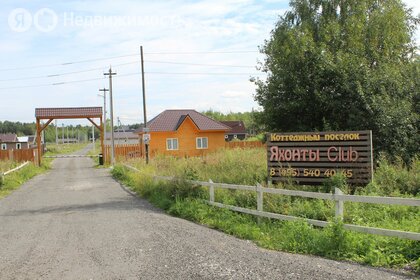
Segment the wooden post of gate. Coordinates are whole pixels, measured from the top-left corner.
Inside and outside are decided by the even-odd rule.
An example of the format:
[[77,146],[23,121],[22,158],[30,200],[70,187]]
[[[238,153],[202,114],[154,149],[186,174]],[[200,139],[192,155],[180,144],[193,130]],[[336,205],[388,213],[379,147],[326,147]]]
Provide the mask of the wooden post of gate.
[[36,120],[36,132],[37,150],[37,158],[38,160],[37,163],[39,167],[41,164],[42,151],[41,150],[41,135],[40,120],[38,117]]
[[102,160],[103,164],[105,162],[104,159],[105,155],[104,142],[105,133],[104,132],[104,126],[105,128],[103,119],[101,116],[100,121],[100,125],[101,141],[101,148],[102,156]]

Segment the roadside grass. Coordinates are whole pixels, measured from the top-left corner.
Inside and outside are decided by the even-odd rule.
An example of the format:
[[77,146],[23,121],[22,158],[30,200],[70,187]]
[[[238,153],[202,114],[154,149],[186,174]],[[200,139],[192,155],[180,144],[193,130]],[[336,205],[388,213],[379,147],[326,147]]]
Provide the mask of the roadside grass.
[[69,154],[78,151],[82,149],[88,145],[88,143],[77,143],[73,144],[57,144],[59,145],[53,144],[47,144],[46,148],[47,150],[45,154],[46,156],[50,156],[64,154]]
[[[205,202],[209,197],[207,188],[190,185],[185,179],[206,181],[210,178],[215,182],[246,184],[253,185],[266,179],[265,149],[235,149],[221,151],[202,159],[198,158],[180,159],[169,157],[156,157],[146,166],[142,160],[132,160],[127,163],[138,168],[141,172],[133,172],[118,164],[112,171],[114,176],[156,206],[173,215],[206,225],[244,239],[248,239],[265,248],[298,253],[311,254],[339,260],[348,260],[375,266],[399,268],[407,268],[420,274],[420,242],[395,238],[351,232],[343,229],[342,223],[346,223],[417,232],[420,232],[420,209],[413,207],[369,204],[365,203],[345,203],[344,222],[334,221],[334,203],[330,201],[268,194],[264,195],[264,211],[333,222],[331,226],[323,229],[312,226],[303,221],[295,222],[279,221],[261,218],[259,224],[256,217],[210,206]],[[363,195],[373,195],[411,197],[420,198],[419,159],[414,159],[410,167],[399,163],[391,164],[382,157],[376,172],[374,181],[365,188],[354,188],[346,185],[342,178],[333,178],[323,186],[296,186],[289,184],[274,186],[283,188],[322,192],[329,192],[332,186],[338,186],[346,193],[354,192]],[[245,208],[256,209],[256,194],[251,192],[217,189],[215,193],[216,201]],[[169,182],[152,180],[155,175],[175,176],[180,179]]]
[[[2,185],[0,185],[0,199],[5,197],[18,188],[24,183],[35,176],[45,172],[51,168],[52,159],[43,159],[42,164],[39,168],[34,162],[29,164],[23,168],[6,176],[4,181]],[[47,151],[44,155],[52,155],[67,154],[72,153],[79,150],[83,148],[88,144],[83,143],[81,144],[65,144],[63,145],[47,144]],[[23,163],[19,163],[11,161],[0,161],[0,172],[5,172],[18,166]]]
[[[5,197],[18,188],[24,183],[35,176],[45,172],[50,168],[50,161],[44,161],[41,167],[36,166],[35,164],[31,163],[21,169],[6,176],[5,177],[3,185],[0,185],[0,199]],[[14,163],[10,166],[16,167],[20,164]],[[2,162],[0,162],[0,165],[2,165]],[[2,170],[3,172],[8,170]],[[11,168],[7,169],[10,170]]]
[[18,163],[14,162],[15,161],[5,160],[1,160],[0,163],[0,173],[3,172],[5,172],[14,168],[18,166]]

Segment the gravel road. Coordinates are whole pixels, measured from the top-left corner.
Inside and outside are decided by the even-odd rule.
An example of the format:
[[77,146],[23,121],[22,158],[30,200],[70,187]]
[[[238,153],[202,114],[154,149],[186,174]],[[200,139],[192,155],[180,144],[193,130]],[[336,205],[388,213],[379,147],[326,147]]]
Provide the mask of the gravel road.
[[96,169],[92,160],[87,158],[55,159],[52,171],[32,179],[12,194],[0,201],[0,279],[218,279],[406,279],[403,275],[388,271],[314,257],[271,251],[259,248],[251,242],[238,239],[217,231],[180,219],[172,217],[153,207],[147,201],[135,197],[129,193],[114,180],[106,169]]

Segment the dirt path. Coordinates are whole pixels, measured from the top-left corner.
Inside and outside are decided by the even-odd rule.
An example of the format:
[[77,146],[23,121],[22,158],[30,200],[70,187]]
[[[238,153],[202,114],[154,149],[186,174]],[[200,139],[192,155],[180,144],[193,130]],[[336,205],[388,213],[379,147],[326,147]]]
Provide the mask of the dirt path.
[[238,239],[193,223],[166,215],[143,200],[132,196],[110,177],[108,170],[93,168],[92,159],[77,158],[75,159],[56,159],[49,173],[37,177],[27,183],[20,189],[4,199],[0,200],[0,279],[217,279],[405,279],[403,276],[386,271],[313,257],[270,251],[259,248],[250,242]]

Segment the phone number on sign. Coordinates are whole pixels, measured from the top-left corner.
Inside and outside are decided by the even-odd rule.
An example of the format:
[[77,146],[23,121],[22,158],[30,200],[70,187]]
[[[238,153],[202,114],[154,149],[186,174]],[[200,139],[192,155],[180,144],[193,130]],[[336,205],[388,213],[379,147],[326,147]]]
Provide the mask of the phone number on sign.
[[338,170],[332,169],[327,169],[323,171],[319,169],[306,169],[300,170],[296,168],[270,168],[270,177],[280,176],[283,177],[301,177],[299,176],[308,177],[330,177],[340,173],[342,174],[347,178],[351,178],[353,175],[353,170],[349,169]]

